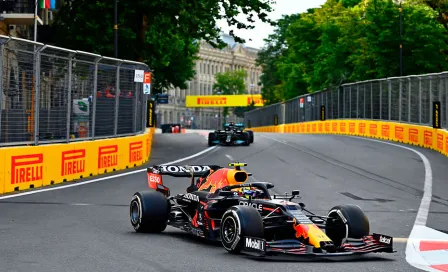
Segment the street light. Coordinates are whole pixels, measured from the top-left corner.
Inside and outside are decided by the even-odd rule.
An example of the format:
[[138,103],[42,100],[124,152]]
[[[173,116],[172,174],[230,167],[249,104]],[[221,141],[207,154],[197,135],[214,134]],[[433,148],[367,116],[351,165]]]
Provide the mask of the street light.
[[114,0],[114,37],[114,57],[117,58],[118,58],[118,10],[118,0]]

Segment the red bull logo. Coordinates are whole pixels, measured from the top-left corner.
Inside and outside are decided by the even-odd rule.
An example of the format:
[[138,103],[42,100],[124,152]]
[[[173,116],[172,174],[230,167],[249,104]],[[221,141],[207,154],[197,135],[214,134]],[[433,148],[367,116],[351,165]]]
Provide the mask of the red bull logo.
[[297,224],[295,219],[294,218],[294,223],[293,228],[295,229],[296,233],[296,238],[301,238],[305,239],[309,238],[308,234],[309,230],[309,227],[307,225],[301,224]]
[[98,169],[113,167],[118,165],[118,145],[112,145],[108,146],[105,146],[99,147],[98,156]]
[[308,239],[309,244],[312,245],[317,248],[320,248],[320,243],[323,242],[331,242],[331,238],[330,240],[325,233],[318,227],[314,224],[303,224],[297,223],[296,219],[294,219],[293,226],[293,227],[296,232],[296,238],[301,239],[299,238],[305,239],[303,240]]
[[210,193],[214,193],[217,189],[221,188],[230,184],[230,183],[227,178],[227,174],[229,170],[230,169],[223,168],[225,169],[219,169],[212,174],[207,177],[204,183],[200,186],[198,190],[201,191],[209,191]]
[[143,145],[142,141],[137,141],[139,142],[133,142],[129,144],[129,162],[132,163],[141,161],[143,158]]
[[61,176],[65,176],[70,175],[82,173],[85,171],[85,162],[86,150],[84,149],[81,149],[77,150],[73,150],[62,152],[62,161]]
[[11,156],[11,184],[26,183],[37,181],[43,181],[43,154],[29,154],[31,155]]

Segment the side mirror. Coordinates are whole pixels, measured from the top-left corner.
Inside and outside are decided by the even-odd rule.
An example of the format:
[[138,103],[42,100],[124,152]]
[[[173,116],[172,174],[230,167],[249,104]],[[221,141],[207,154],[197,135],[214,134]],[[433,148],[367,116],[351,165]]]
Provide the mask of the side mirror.
[[293,196],[298,196],[300,194],[300,190],[293,190],[292,193]]
[[218,195],[220,196],[229,197],[234,195],[235,194],[231,191],[220,191]]
[[303,210],[305,208],[305,204],[303,203],[298,203]]

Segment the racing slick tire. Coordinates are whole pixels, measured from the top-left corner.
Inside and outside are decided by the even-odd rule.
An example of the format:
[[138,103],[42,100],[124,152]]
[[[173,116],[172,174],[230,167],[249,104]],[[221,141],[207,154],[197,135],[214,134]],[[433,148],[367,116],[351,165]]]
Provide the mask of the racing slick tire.
[[250,142],[251,143],[255,142],[254,141],[254,132],[250,130],[246,130],[246,132],[249,134],[250,138],[249,136]]
[[130,219],[133,227],[136,232],[145,233],[158,233],[165,230],[168,222],[170,207],[169,202],[163,194],[157,191],[143,191],[141,192],[136,192],[133,196],[130,205]]
[[247,132],[243,132],[242,136],[243,135],[244,144],[242,145],[246,146],[249,146],[251,142],[250,141],[250,134]]
[[365,236],[369,235],[370,230],[370,226],[369,221],[367,217],[360,207],[356,205],[347,204],[345,205],[339,205],[332,208],[329,212],[327,216],[334,220],[327,220],[326,227],[326,233],[329,238],[332,239],[336,246],[339,246],[343,240],[343,239],[348,238],[359,239]]
[[[236,254],[240,253],[245,244],[245,236],[264,239],[264,229],[263,220],[258,210],[250,206],[237,205],[229,208],[223,215],[221,223],[220,232],[221,243],[226,250],[231,253]],[[237,243],[234,242],[238,239]]]
[[208,138],[208,146],[211,146],[216,145],[212,142],[215,141],[217,140],[217,136],[216,133],[212,132],[210,132]]

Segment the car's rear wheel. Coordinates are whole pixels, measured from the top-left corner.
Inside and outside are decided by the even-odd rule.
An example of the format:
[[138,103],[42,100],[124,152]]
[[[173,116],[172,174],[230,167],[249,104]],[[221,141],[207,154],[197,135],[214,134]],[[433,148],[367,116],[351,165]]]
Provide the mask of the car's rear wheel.
[[222,218],[220,232],[221,243],[228,252],[236,254],[240,252],[244,246],[244,237],[264,238],[264,229],[263,220],[258,210],[249,206],[238,205],[229,208],[224,214]]
[[332,239],[336,246],[339,246],[344,238],[350,238],[359,239],[365,236],[369,235],[370,230],[370,226],[369,221],[367,217],[359,206],[355,205],[345,204],[347,205],[340,205],[333,207],[330,211],[327,216],[329,217],[326,224],[326,233],[329,238]]
[[249,146],[250,144],[250,136],[248,132],[244,132],[242,133],[243,137],[244,143],[243,145],[245,146]]
[[142,192],[138,192],[134,194],[130,204],[130,220],[133,227],[136,232],[155,233],[161,232],[165,230],[167,225],[169,215],[170,207],[169,203],[165,196],[161,193],[157,191],[144,191]]

